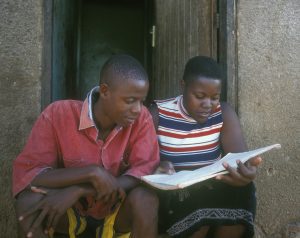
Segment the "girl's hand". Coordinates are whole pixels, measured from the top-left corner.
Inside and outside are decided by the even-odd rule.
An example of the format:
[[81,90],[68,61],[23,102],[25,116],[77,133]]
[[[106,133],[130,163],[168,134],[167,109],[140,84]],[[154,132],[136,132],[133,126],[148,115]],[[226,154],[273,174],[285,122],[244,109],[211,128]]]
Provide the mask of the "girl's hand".
[[260,165],[262,160],[261,157],[256,157],[252,158],[244,164],[240,161],[237,161],[237,165],[238,165],[237,169],[231,167],[226,163],[223,164],[224,168],[229,172],[229,174],[216,176],[216,179],[233,186],[244,186],[246,185],[255,179],[257,173],[257,169],[259,165]]
[[157,174],[171,174],[175,173],[175,171],[174,167],[172,163],[168,161],[161,161],[158,167],[154,173]]

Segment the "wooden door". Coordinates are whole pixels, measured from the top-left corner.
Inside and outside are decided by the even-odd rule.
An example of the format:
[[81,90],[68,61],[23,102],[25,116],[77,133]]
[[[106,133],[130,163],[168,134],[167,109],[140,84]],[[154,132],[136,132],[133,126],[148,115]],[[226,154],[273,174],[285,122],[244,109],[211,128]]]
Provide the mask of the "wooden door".
[[151,97],[157,99],[165,98],[174,96],[180,94],[180,81],[182,77],[185,64],[189,58],[198,55],[210,56],[217,59],[217,33],[216,20],[217,0],[155,0],[155,45],[153,49],[153,81],[151,89],[152,90]]

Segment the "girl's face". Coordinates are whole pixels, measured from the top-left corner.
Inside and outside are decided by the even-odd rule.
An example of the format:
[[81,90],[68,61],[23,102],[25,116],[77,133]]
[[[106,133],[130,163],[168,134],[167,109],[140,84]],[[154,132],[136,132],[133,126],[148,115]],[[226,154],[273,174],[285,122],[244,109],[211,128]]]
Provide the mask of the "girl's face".
[[199,123],[205,123],[210,115],[213,113],[219,104],[221,89],[221,81],[218,79],[213,79],[199,76],[193,79],[187,83],[182,80],[183,90],[183,104],[189,115],[195,120]]

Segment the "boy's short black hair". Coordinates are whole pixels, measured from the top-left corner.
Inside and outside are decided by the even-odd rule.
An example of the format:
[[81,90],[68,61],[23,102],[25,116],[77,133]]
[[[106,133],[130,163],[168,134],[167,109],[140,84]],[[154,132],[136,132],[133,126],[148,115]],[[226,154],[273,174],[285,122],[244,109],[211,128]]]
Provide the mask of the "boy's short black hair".
[[[107,60],[103,66],[101,71],[100,74],[100,84],[104,83],[109,84],[111,84],[115,82],[111,82],[116,78],[112,77],[111,76],[113,75],[117,75],[118,79],[127,80],[133,79],[134,80],[143,80],[148,81],[148,77],[146,72],[144,68],[138,60],[137,60],[133,57],[129,55],[123,54],[117,54],[119,55],[114,55]],[[107,75],[111,75],[109,76],[111,77],[107,77]]]
[[212,79],[217,79],[222,81],[223,77],[221,68],[215,60],[209,57],[205,56],[195,56],[188,61],[185,67],[183,76],[183,80],[187,83],[191,81],[197,77],[204,77]]

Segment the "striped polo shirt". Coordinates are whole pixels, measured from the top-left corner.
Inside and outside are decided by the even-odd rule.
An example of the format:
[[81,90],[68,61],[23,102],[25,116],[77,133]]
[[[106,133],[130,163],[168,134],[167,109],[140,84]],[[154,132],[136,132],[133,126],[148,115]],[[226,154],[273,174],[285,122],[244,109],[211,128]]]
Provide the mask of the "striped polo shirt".
[[161,160],[167,160],[172,162],[176,170],[187,169],[194,169],[211,164],[220,159],[221,158],[220,137],[220,132],[223,124],[221,106],[219,105],[215,111],[211,114],[206,122],[202,124],[199,123],[189,116],[183,106],[182,95],[178,96],[178,97],[166,100],[162,100],[156,101],[159,112],[158,138],[160,146],[160,152]]

